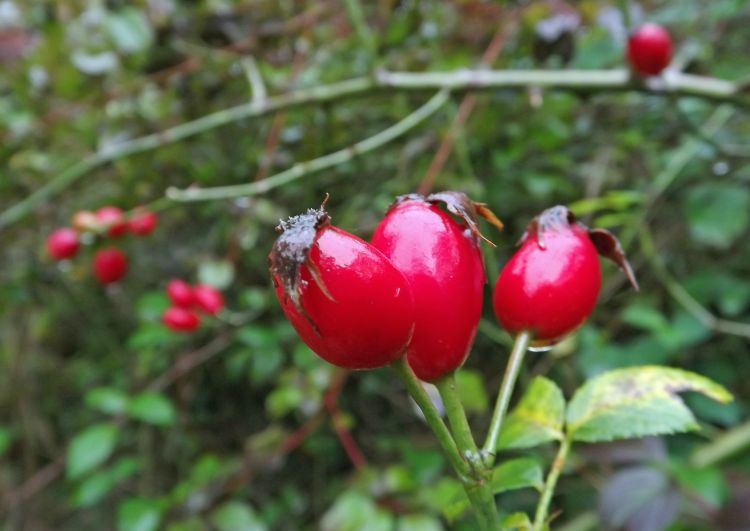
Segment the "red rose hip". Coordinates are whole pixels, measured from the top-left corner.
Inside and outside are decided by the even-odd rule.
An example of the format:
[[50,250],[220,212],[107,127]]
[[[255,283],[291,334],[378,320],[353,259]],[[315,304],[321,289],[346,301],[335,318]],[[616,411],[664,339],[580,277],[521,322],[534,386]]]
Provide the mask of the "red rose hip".
[[166,290],[168,296],[174,305],[179,307],[188,308],[195,303],[195,299],[192,287],[185,281],[177,279],[172,279],[168,284]]
[[224,300],[222,294],[214,287],[206,285],[198,285],[193,288],[193,294],[195,302],[200,309],[211,315],[217,315],[224,307]]
[[56,260],[60,260],[72,257],[76,255],[80,247],[80,243],[77,232],[71,228],[66,227],[55,230],[48,238],[46,244],[47,251],[50,256]]
[[[426,198],[418,195],[403,196],[393,205],[373,235],[372,244],[385,254],[409,281],[414,299],[416,313],[414,334],[407,351],[407,360],[417,376],[424,381],[433,381],[458,368],[463,364],[473,343],[482,311],[483,287],[486,281],[479,235],[476,227],[477,207],[464,193],[444,192]],[[436,205],[443,200],[450,209],[464,218],[464,223],[460,223]]]
[[566,207],[558,206],[545,211],[530,223],[520,248],[500,272],[493,299],[496,316],[504,328],[512,334],[524,331],[531,332],[534,346],[546,346],[554,343],[583,324],[592,312],[596,304],[601,284],[601,272],[599,253],[616,262],[626,273],[637,290],[637,284],[619,243],[612,234],[602,229],[590,230],[576,221],[573,215]]
[[128,222],[128,228],[134,235],[141,236],[148,236],[155,230],[158,224],[158,218],[155,213],[144,209],[137,209]]
[[359,238],[331,225],[329,216],[322,207],[282,222],[277,229],[281,232],[270,254],[271,271],[276,287],[276,291],[284,312],[304,342],[323,359],[335,365],[350,369],[369,369],[387,365],[404,354],[414,327],[414,306],[408,281],[379,250]]
[[201,321],[198,315],[188,309],[180,307],[171,307],[165,311],[162,321],[168,328],[176,332],[192,332],[199,328]]
[[627,51],[628,59],[633,70],[643,75],[658,75],[669,65],[672,55],[672,42],[669,33],[661,26],[651,23],[647,23],[634,32],[629,38]]
[[123,211],[120,208],[112,206],[107,206],[98,210],[96,213],[97,222],[104,228],[109,236],[115,238],[119,237],[126,233],[128,229],[128,225],[125,219]]
[[98,250],[94,258],[94,272],[96,277],[100,283],[105,284],[116,282],[123,278],[127,272],[128,268],[128,261],[126,255],[120,250],[113,247]]

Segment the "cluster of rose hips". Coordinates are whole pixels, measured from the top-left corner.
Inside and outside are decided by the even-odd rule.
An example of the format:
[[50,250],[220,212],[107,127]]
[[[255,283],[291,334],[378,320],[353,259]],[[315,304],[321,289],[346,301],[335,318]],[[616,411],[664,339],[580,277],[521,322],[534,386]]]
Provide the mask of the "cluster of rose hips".
[[217,315],[224,309],[224,300],[220,291],[213,287],[203,284],[192,286],[181,279],[173,279],[167,285],[166,292],[172,304],[163,314],[162,321],[166,327],[176,332],[191,332],[196,330],[200,327],[201,321],[200,312],[213,316]]
[[[72,228],[65,227],[55,230],[48,238],[46,244],[47,252],[55,260],[70,259],[77,254],[81,246],[81,236],[85,233],[90,233],[101,237],[114,239],[119,238],[129,232],[136,236],[143,237],[150,235],[158,225],[158,218],[156,214],[144,208],[137,208],[128,216],[119,208],[112,206],[106,206],[95,212],[79,211],[72,217]],[[94,255],[93,266],[95,276],[101,284],[109,284],[118,281],[124,277],[128,269],[128,259],[124,252],[113,245],[98,250]]]
[[[425,197],[414,194],[398,198],[374,233],[371,244],[332,225],[324,206],[281,222],[279,236],[270,254],[271,272],[283,310],[304,342],[318,355],[332,364],[351,369],[368,369],[385,366],[404,355],[418,378],[432,382],[462,366],[471,349],[481,316],[486,278],[477,217],[482,216],[502,228],[500,221],[482,204],[473,202],[462,192],[443,192]],[[520,248],[503,269],[497,281],[493,301],[499,323],[511,334],[529,332],[536,347],[548,347],[582,325],[595,307],[601,284],[600,254],[615,261],[626,273],[635,287],[635,280],[617,239],[605,229],[589,229],[577,221],[567,207],[559,206],[544,211],[529,224]]]
[[627,56],[632,69],[642,75],[649,76],[659,75],[670,63],[672,55],[672,40],[666,29],[659,25],[651,23],[647,23],[631,34],[628,41]]

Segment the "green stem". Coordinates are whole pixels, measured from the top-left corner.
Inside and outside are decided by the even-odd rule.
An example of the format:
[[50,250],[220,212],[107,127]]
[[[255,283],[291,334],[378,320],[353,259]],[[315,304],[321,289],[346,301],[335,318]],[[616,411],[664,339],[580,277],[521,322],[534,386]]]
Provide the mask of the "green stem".
[[692,456],[690,461],[693,466],[701,468],[714,465],[735,454],[746,449],[750,446],[750,421],[747,421],[725,432],[710,443],[698,449]]
[[536,513],[533,527],[533,531],[543,531],[552,497],[558,480],[567,459],[571,446],[572,442],[569,437],[565,437],[561,443],[557,454],[550,470],[543,488]]
[[477,511],[481,512],[483,520],[491,524],[490,529],[496,529],[499,518],[493,494],[486,484],[488,472],[473,436],[464,409],[457,391],[455,373],[452,372],[435,382],[440,394],[458,447],[464,457],[468,460],[473,478],[465,487],[467,493]]
[[[507,410],[520,369],[531,339],[531,334],[526,331],[522,331],[516,338],[511,352],[497,399],[486,441],[483,447],[483,453],[487,456],[493,456],[496,450],[504,417]],[[495,458],[487,457],[491,459]]]
[[400,121],[384,130],[366,139],[340,150],[309,161],[298,163],[289,168],[277,174],[258,181],[246,184],[205,188],[189,188],[182,190],[170,187],[167,191],[167,198],[177,201],[198,201],[224,199],[257,195],[262,194],[312,173],[320,171],[341,164],[378,148],[405,134],[428,118],[443,106],[449,99],[449,91],[445,89],[436,93],[430,100]]
[[461,482],[473,508],[480,527],[484,531],[493,531],[497,529],[498,517],[493,495],[482,478],[477,477],[478,470],[472,467],[461,455],[457,445],[435,406],[406,360],[405,356],[392,364],[404,382],[409,393],[420,408],[452,465]]
[[524,89],[530,86],[587,93],[634,91],[671,96],[693,96],[716,102],[729,102],[741,107],[750,108],[750,98],[742,91],[742,84],[720,79],[680,73],[674,73],[658,87],[632,80],[629,72],[624,69],[611,70],[459,70],[448,72],[430,72],[418,73],[378,71],[374,76],[362,77],[335,83],[297,90],[292,92],[227,108],[155,133],[132,139],[99,151],[82,159],[48,180],[46,184],[21,201],[0,213],[0,228],[11,225],[26,216],[36,207],[71,185],[83,176],[108,163],[131,155],[155,149],[228,124],[297,106],[340,100],[376,91],[383,92],[448,89],[457,91],[499,89]]
[[471,470],[468,464],[461,456],[452,435],[443,421],[440,414],[406,360],[405,356],[391,364],[403,381],[409,393],[421,410],[428,424],[436,436],[444,452],[461,480],[465,481],[470,476]]

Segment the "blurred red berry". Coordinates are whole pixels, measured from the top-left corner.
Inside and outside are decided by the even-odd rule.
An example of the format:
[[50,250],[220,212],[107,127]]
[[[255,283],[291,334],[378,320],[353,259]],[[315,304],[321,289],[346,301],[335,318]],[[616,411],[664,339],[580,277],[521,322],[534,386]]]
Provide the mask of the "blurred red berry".
[[113,247],[98,250],[94,258],[94,273],[99,282],[103,284],[107,284],[115,282],[124,277],[128,269],[128,261],[126,255],[120,250]]
[[148,236],[155,230],[158,224],[158,218],[155,213],[144,209],[138,209],[129,220],[128,225],[131,232],[138,236]]
[[55,230],[48,238],[46,244],[49,255],[53,258],[59,260],[72,257],[77,253],[80,247],[80,243],[78,237],[78,233],[72,228],[65,227]]
[[190,307],[196,302],[193,289],[187,282],[179,279],[172,279],[168,284],[166,290],[170,299],[175,306],[186,308]]
[[192,332],[199,328],[201,322],[200,317],[190,310],[180,307],[171,307],[165,311],[162,320],[165,326],[176,332]]
[[222,295],[216,288],[206,285],[198,285],[193,288],[193,293],[195,301],[199,308],[209,314],[214,315],[218,314],[224,307],[224,300]]
[[108,236],[115,238],[119,237],[126,233],[128,229],[128,225],[125,219],[123,212],[120,208],[112,206],[100,208],[96,213],[97,222],[107,230]]
[[628,59],[633,69],[637,72],[644,75],[658,75],[669,65],[672,55],[672,40],[666,29],[656,24],[648,23],[641,27],[630,36],[628,43]]

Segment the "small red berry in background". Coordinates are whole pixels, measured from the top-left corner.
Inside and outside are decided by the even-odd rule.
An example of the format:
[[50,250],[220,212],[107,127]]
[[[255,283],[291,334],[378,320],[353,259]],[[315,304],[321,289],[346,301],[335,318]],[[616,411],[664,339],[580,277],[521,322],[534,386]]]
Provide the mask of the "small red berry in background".
[[174,331],[179,332],[192,332],[199,328],[201,322],[200,317],[190,310],[180,307],[171,307],[165,311],[162,320],[165,326]]
[[153,212],[140,208],[135,211],[128,222],[129,229],[134,235],[141,236],[148,236],[155,230],[158,224],[158,216]]
[[530,223],[520,248],[503,268],[498,279],[493,298],[495,313],[502,326],[513,335],[526,330],[532,334],[532,344],[536,346],[551,345],[583,324],[591,314],[596,304],[601,284],[601,272],[599,253],[617,263],[625,272],[637,290],[637,284],[619,243],[613,235],[604,229],[590,230],[576,221],[574,215],[566,207],[558,206],[545,211]]
[[107,230],[108,236],[115,238],[119,237],[126,233],[128,229],[128,224],[125,218],[123,211],[119,208],[112,206],[107,206],[98,210],[96,213],[97,222]]
[[192,287],[188,283],[178,279],[172,279],[168,284],[166,290],[169,297],[173,304],[179,307],[188,308],[194,304],[195,304],[195,298]]
[[76,255],[80,247],[80,243],[78,234],[74,229],[65,227],[55,230],[48,238],[46,244],[48,254],[53,258],[59,260],[72,257]]
[[[483,206],[472,202],[466,195],[458,192],[445,192],[425,197],[413,195],[398,198],[376,230],[371,243],[384,253],[409,281],[414,299],[416,313],[414,334],[407,351],[407,361],[419,378],[425,381],[433,381],[460,367],[467,357],[474,340],[482,312],[483,290],[486,279],[478,229],[477,210]],[[465,221],[461,224],[435,204],[443,201],[450,211],[458,213]]]
[[224,307],[224,300],[222,294],[214,287],[206,285],[197,285],[192,290],[195,303],[201,310],[211,315],[217,315]]
[[672,40],[666,29],[659,25],[651,23],[647,23],[634,32],[629,38],[627,54],[633,70],[643,75],[658,75],[669,65],[672,55]]
[[128,268],[128,260],[125,254],[120,250],[113,247],[98,250],[94,258],[94,272],[96,277],[100,283],[105,284],[116,282],[123,278],[127,272]]
[[327,212],[321,207],[281,222],[278,229],[281,233],[270,254],[271,272],[282,309],[303,341],[320,357],[337,366],[352,369],[370,369],[387,365],[403,356],[413,332],[415,313],[409,282],[380,251],[360,238],[331,225]]

